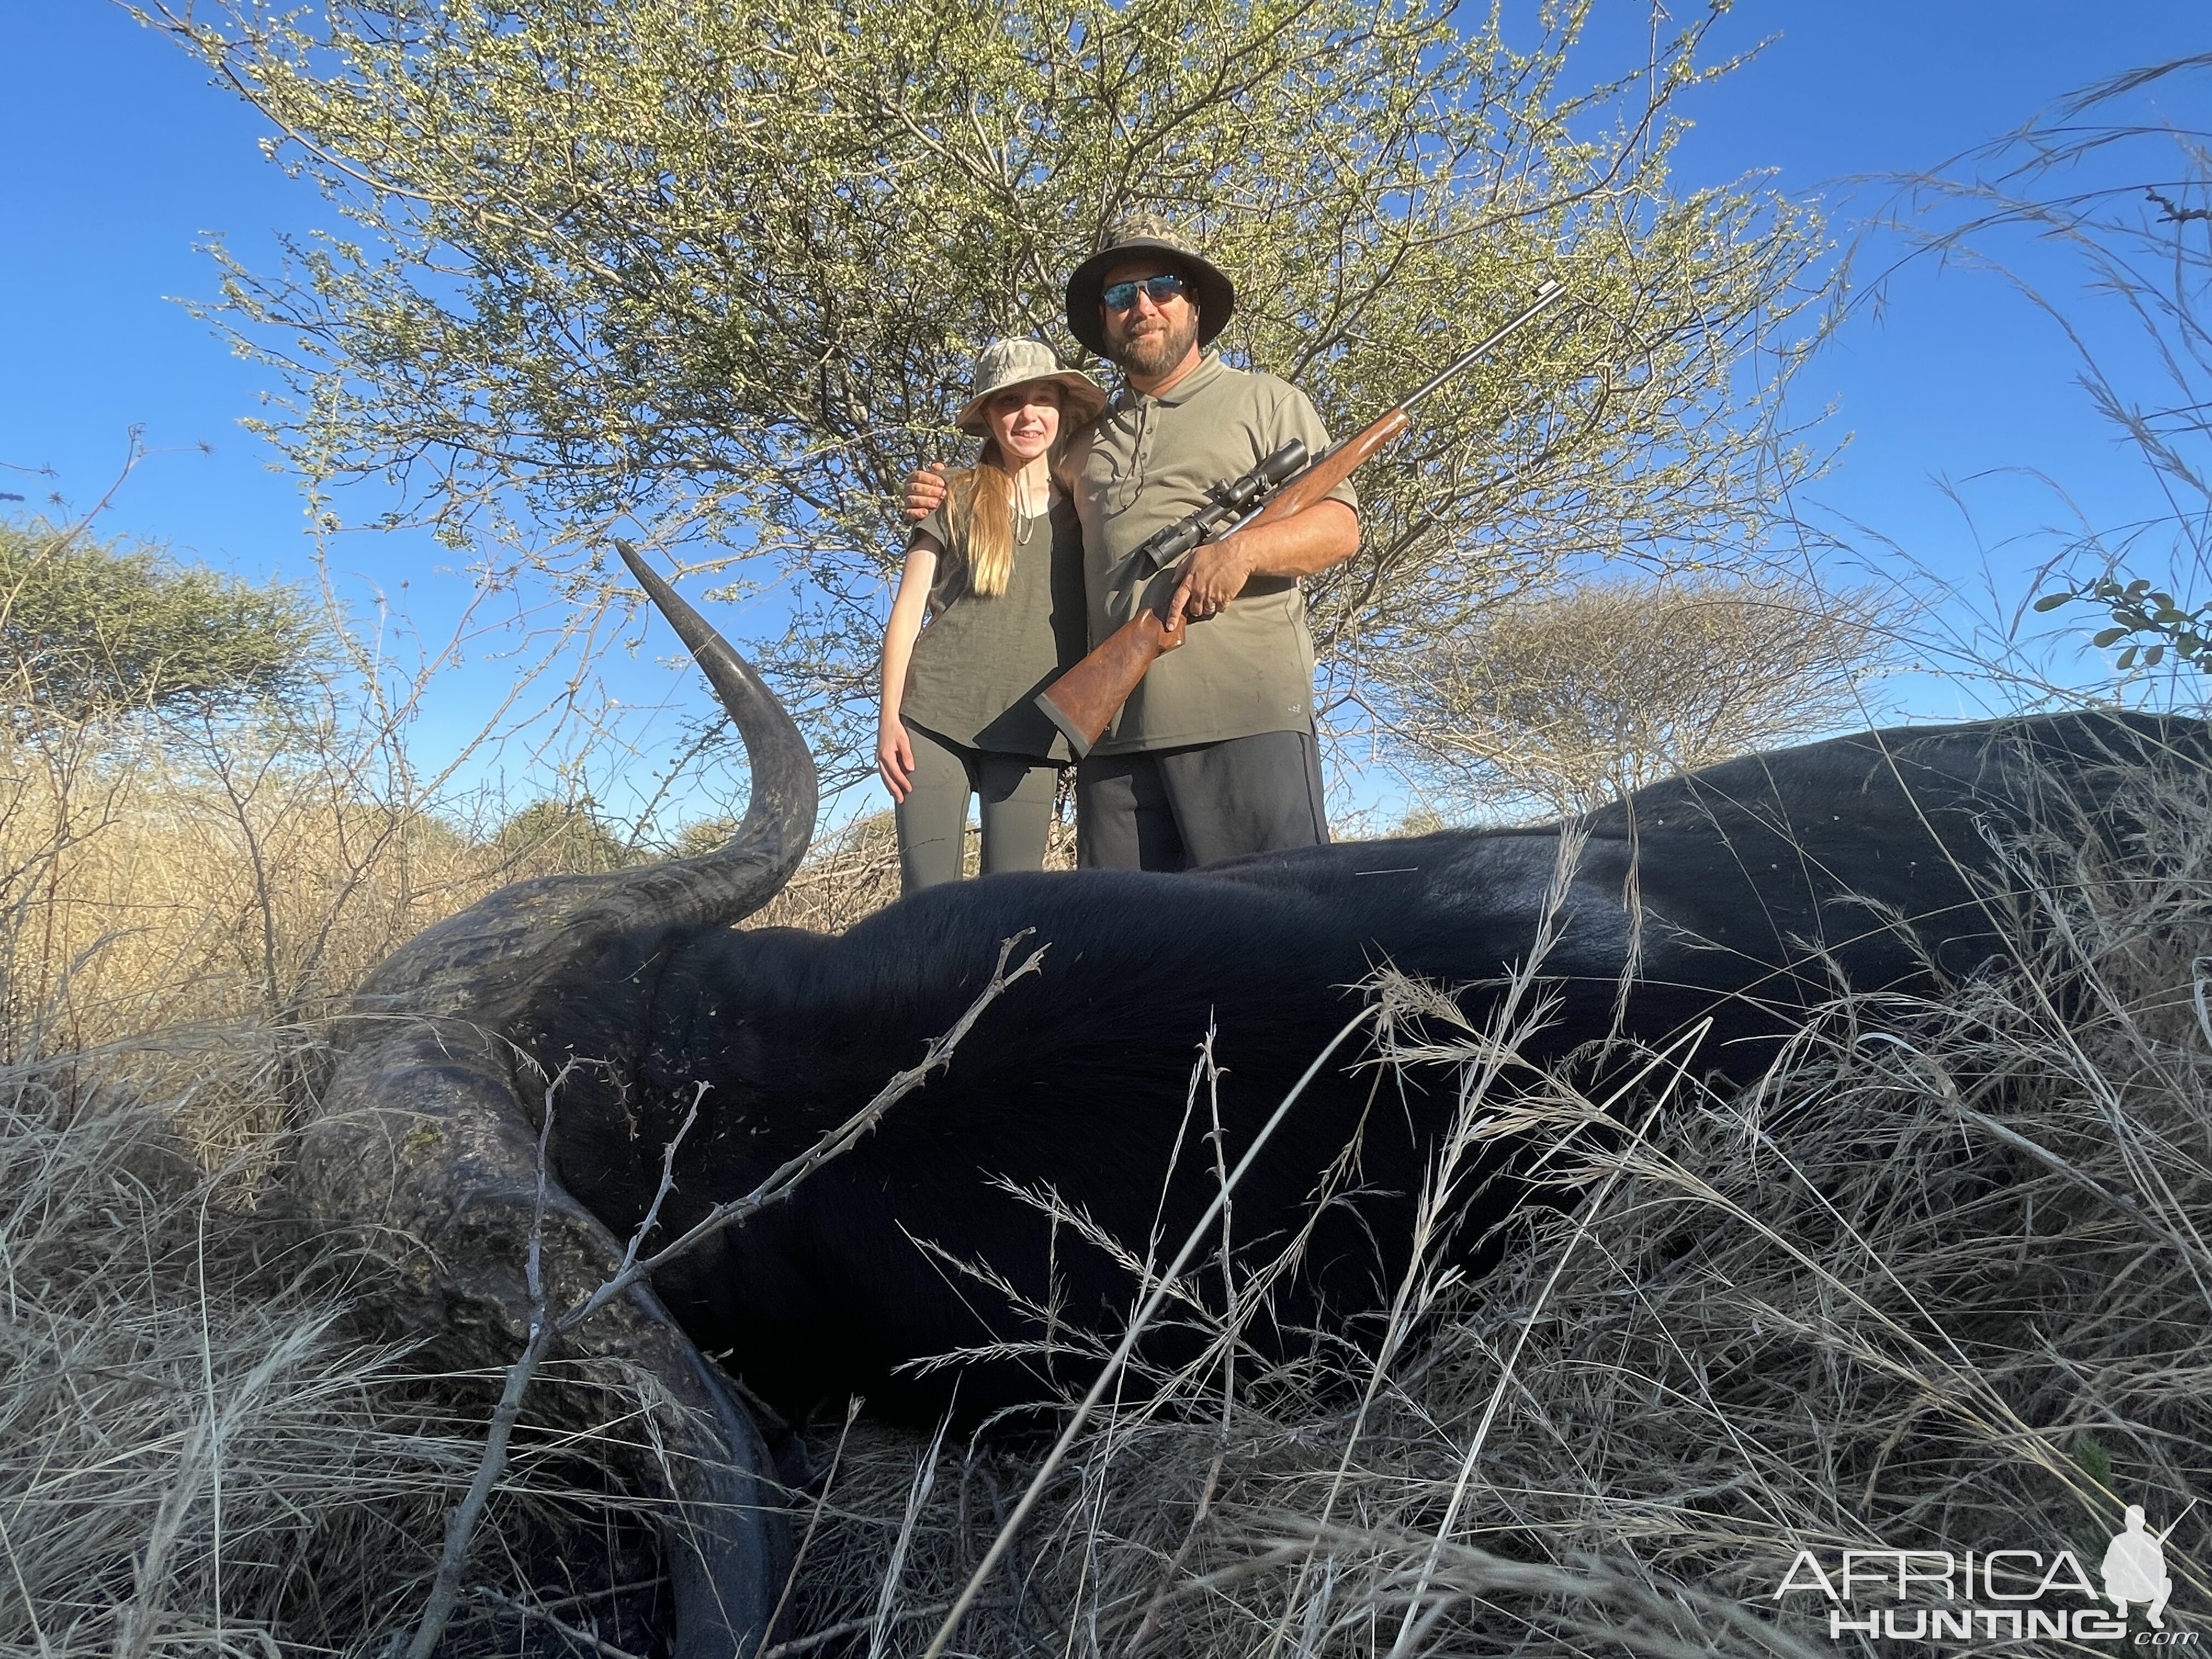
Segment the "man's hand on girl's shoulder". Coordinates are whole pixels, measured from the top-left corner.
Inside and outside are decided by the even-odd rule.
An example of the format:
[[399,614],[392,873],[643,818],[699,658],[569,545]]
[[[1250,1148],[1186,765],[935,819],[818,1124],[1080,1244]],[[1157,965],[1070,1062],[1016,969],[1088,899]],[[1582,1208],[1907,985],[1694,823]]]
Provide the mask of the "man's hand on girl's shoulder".
[[908,476],[905,485],[903,507],[907,517],[917,521],[927,517],[941,505],[947,493],[944,463],[933,462]]

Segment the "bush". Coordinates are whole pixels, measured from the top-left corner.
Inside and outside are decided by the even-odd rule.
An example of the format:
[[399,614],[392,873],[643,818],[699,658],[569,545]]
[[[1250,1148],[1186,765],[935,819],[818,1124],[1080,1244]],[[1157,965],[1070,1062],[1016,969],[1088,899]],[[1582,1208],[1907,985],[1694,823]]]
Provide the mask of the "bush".
[[1771,576],[1595,582],[1524,600],[1422,653],[1423,697],[1406,708],[1399,728],[1423,760],[1419,769],[1449,799],[1468,804],[1529,799],[1558,813],[1590,810],[1650,782],[1759,750],[1866,724],[1864,688],[1890,658],[1890,620],[1869,592],[1829,592],[1803,580]]
[[259,587],[205,568],[177,563],[154,549],[88,540],[37,520],[0,526],[0,696],[18,714],[76,721],[143,709],[206,708],[294,693],[310,682],[321,649],[322,619],[299,592],[278,583]]
[[640,863],[641,855],[631,842],[611,828],[587,799],[571,801],[541,799],[529,803],[501,823],[492,843],[517,878],[553,873],[605,873]]

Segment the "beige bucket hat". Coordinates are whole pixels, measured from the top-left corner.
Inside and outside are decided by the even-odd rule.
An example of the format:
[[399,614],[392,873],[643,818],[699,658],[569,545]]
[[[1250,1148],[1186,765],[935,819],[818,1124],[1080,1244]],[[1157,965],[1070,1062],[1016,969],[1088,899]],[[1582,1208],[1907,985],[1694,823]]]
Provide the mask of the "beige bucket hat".
[[1040,341],[1011,337],[993,342],[977,356],[969,398],[955,422],[960,429],[978,435],[988,435],[982,407],[994,394],[1012,386],[1048,380],[1060,386],[1063,397],[1063,428],[1069,431],[1094,421],[1107,405],[1108,394],[1086,374],[1061,368],[1051,349]]

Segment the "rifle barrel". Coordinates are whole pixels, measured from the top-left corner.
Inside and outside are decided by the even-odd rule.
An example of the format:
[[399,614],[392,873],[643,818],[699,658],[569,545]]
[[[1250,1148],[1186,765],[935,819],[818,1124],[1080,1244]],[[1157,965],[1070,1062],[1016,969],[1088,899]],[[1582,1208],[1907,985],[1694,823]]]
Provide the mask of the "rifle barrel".
[[1540,284],[1528,305],[1396,406],[1401,413],[1408,410],[1524,325],[1566,291],[1564,282],[1553,277]]

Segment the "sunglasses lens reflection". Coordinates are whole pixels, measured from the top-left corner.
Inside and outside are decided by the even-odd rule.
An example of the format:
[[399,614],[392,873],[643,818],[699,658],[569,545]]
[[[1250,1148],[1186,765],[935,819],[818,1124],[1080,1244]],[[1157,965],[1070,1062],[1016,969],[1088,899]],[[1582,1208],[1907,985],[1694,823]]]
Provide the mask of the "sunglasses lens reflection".
[[1182,276],[1171,273],[1157,276],[1140,281],[1124,281],[1107,286],[1103,291],[1102,299],[1108,308],[1117,313],[1128,310],[1134,303],[1140,288],[1156,307],[1187,293],[1187,286]]

